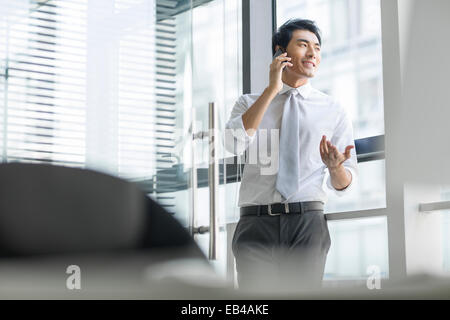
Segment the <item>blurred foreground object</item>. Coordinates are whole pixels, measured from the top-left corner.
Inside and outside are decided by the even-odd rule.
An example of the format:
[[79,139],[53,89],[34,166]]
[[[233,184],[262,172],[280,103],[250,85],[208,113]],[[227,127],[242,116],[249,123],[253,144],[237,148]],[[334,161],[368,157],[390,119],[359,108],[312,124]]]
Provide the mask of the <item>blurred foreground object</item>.
[[[13,271],[14,277],[10,273],[7,281],[3,279],[1,288],[13,293],[15,288],[22,289],[22,293],[27,294],[27,290],[37,289],[39,283],[50,291],[64,289],[66,285],[66,279],[71,275],[65,272],[70,265],[78,266],[81,271],[81,282],[89,286],[87,280],[91,274],[106,275],[112,272],[115,279],[120,279],[126,286],[129,277],[134,284],[138,275],[133,268],[143,261],[148,265],[152,263],[181,258],[197,259],[204,262],[206,258],[186,230],[162,207],[146,195],[134,184],[108,175],[88,170],[41,164],[8,163],[0,165],[0,269]],[[111,279],[104,279],[108,284]]]
[[381,280],[381,288],[371,290],[364,284],[357,287],[331,287],[318,290],[276,287],[269,291],[257,290],[236,290],[217,275],[195,242],[181,225],[157,203],[147,196],[132,183],[93,171],[47,165],[10,163],[0,165],[0,299],[333,299],[450,299],[450,279],[426,274],[409,277],[401,281]]

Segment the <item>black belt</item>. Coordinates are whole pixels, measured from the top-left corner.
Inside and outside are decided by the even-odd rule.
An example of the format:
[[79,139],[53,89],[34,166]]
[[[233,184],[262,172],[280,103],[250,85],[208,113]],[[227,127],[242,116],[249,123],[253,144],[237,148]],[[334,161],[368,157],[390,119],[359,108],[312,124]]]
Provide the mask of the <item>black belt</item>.
[[240,210],[240,216],[255,215],[259,216],[262,215],[269,215],[276,216],[281,214],[292,213],[303,213],[307,211],[318,210],[323,210],[324,206],[323,202],[319,201],[310,201],[306,202],[281,203],[276,203],[268,205],[260,205],[241,207]]

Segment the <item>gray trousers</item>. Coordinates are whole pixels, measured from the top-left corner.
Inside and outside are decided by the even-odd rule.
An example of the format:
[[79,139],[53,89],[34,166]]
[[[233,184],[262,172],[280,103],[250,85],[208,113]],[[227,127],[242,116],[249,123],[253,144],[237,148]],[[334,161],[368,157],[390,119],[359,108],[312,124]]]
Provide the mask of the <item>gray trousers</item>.
[[327,222],[324,216],[323,210],[312,210],[300,214],[296,213],[282,214],[278,216],[263,215],[259,216],[245,216],[241,217],[236,227],[232,242],[232,250],[235,257],[239,288],[243,289],[291,290],[302,290],[312,288],[317,289],[321,287],[326,259],[331,243]]

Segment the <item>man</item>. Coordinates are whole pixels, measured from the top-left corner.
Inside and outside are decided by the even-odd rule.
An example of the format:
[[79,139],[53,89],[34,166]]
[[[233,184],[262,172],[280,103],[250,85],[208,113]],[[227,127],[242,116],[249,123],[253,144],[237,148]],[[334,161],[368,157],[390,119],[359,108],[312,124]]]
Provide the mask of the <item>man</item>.
[[324,217],[323,206],[327,199],[326,188],[342,195],[354,185],[358,170],[351,122],[345,110],[332,98],[312,87],[309,81],[318,70],[321,60],[321,38],[320,31],[313,21],[297,19],[286,21],[272,37],[272,53],[282,50],[282,54],[274,58],[270,66],[269,84],[261,94],[245,94],[238,99],[226,125],[227,131],[232,133],[232,138],[225,141],[228,150],[239,155],[245,150],[265,145],[264,137],[276,137],[275,145],[269,142],[271,157],[279,163],[276,174],[263,173],[264,166],[261,150],[257,151],[259,158],[259,163],[246,163],[240,187],[239,205],[241,217],[234,233],[232,247],[235,256],[239,288],[289,289],[320,288],[327,255],[331,243],[327,222]]

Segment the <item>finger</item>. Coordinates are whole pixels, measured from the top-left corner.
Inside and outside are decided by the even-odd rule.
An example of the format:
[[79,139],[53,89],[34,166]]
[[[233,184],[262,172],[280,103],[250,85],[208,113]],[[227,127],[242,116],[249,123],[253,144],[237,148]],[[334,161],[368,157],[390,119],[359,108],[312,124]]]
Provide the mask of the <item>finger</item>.
[[285,55],[281,55],[277,57],[276,58],[276,59],[284,61],[287,60],[291,60],[292,58]]
[[340,155],[339,157],[340,154],[339,149],[338,151],[337,147],[332,145],[331,150],[332,150],[333,158],[335,159],[339,159]]
[[347,146],[345,150],[345,154],[344,152],[346,159],[347,159],[351,157],[351,149],[355,147],[352,145],[348,146]]
[[319,144],[319,148],[321,157],[323,158],[324,154],[323,144],[323,140],[322,138]]
[[276,58],[279,64],[290,63],[291,60],[293,60],[289,57],[278,57]]
[[323,137],[325,137],[325,141],[324,145],[325,151],[328,155],[329,152],[328,147],[328,143],[327,142],[329,141],[326,141],[326,136]]
[[326,142],[326,138],[324,135],[322,138],[321,144],[322,142],[322,147],[324,155],[327,155]]
[[275,57],[273,60],[279,60],[279,59],[287,56],[287,52],[285,52]]
[[323,136],[320,142],[320,149],[322,154],[326,153],[325,152],[325,150],[323,144],[324,141]]
[[334,152],[338,152],[338,151],[337,147],[333,145],[330,141],[326,142],[328,143],[328,148]]
[[294,65],[290,62],[291,58],[289,57],[277,57],[279,65],[283,67],[286,66],[291,66]]
[[335,157],[339,156],[338,155],[338,151],[336,147],[329,142],[328,143],[328,147],[330,151],[331,154]]
[[273,65],[282,65],[282,64],[287,62],[291,60],[293,58],[286,56],[286,53],[283,54],[274,58],[272,62]]
[[326,140],[324,139],[323,138],[321,142],[322,146],[322,151],[324,158],[324,159],[328,159],[329,158],[329,154],[327,153],[326,146]]
[[281,65],[280,63],[281,67],[288,66],[292,67],[294,65],[292,63],[288,62],[284,61],[286,62],[282,62]]

